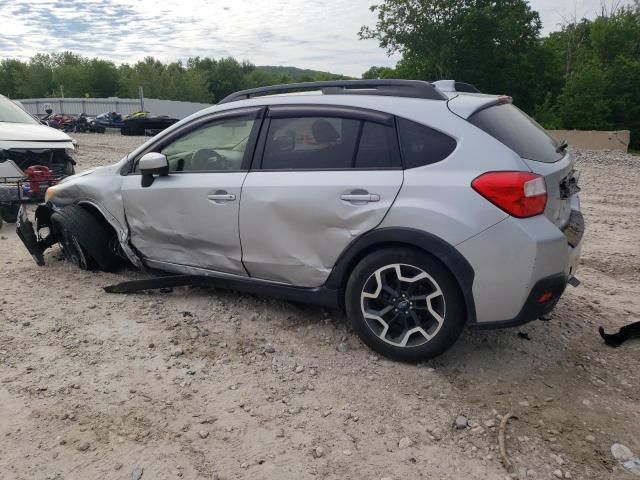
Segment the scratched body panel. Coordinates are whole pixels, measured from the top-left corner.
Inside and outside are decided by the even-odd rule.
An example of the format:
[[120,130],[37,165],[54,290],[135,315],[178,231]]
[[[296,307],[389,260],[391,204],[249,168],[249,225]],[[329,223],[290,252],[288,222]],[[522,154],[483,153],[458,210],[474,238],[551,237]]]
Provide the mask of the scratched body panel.
[[[248,174],[242,192],[240,212],[240,231],[242,242],[244,264],[251,276],[264,279],[286,282],[306,287],[315,287],[323,284],[340,254],[352,240],[379,225],[394,201],[402,184],[403,174],[401,170],[367,171],[266,172],[255,171]],[[379,195],[379,201],[357,204],[342,200],[340,196],[356,189],[366,189],[369,193]]]

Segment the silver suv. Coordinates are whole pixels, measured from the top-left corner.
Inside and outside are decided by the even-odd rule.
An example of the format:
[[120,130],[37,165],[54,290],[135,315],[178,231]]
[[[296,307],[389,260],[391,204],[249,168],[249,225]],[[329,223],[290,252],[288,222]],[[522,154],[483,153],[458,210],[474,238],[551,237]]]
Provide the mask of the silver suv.
[[176,274],[118,285],[111,291],[131,291],[172,285],[209,284],[345,309],[361,339],[376,351],[398,360],[419,361],[439,355],[454,343],[464,327],[495,328],[519,325],[550,312],[569,283],[574,283],[583,229],[574,161],[570,153],[505,97],[479,94],[467,84],[393,80],[321,82],[274,86],[238,92],[172,126],[115,164],[71,176],[47,192],[46,203],[37,208],[35,229],[22,211],[17,231],[36,260],[42,265],[44,249],[59,242],[65,255],[83,269],[114,270],[124,259],[139,267]]

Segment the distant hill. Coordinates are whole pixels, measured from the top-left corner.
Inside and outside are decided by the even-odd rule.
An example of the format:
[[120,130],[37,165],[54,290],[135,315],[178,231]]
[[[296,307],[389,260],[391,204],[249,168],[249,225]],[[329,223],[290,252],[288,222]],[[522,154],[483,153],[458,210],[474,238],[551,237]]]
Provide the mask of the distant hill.
[[285,75],[297,81],[301,81],[315,79],[324,79],[328,80],[333,79],[344,79],[349,78],[342,75],[309,69],[303,69],[295,67],[285,66],[255,66],[256,70],[262,71],[271,75]]

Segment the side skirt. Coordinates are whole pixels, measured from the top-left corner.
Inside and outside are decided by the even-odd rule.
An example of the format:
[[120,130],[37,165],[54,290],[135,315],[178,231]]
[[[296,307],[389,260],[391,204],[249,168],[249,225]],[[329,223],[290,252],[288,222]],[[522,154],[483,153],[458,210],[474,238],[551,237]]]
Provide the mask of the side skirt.
[[309,304],[319,305],[331,308],[338,308],[340,304],[339,299],[339,291],[324,287],[310,288],[303,288],[246,278],[229,278],[229,276],[197,275],[169,275],[154,278],[124,282],[104,287],[105,291],[109,293],[129,293],[162,288],[182,286],[203,286],[221,288],[261,295]]

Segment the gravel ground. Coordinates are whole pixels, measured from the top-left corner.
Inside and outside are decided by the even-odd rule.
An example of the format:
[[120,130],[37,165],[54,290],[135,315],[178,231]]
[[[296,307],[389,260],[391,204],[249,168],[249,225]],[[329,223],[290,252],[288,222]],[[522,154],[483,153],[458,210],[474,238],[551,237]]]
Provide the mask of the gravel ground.
[[[640,158],[618,153],[577,151],[587,228],[579,277],[583,286],[568,290],[549,321],[503,331],[465,332],[453,349],[435,361],[416,366],[395,363],[376,356],[350,332],[341,313],[220,290],[197,288],[117,296],[104,293],[101,286],[140,276],[132,268],[115,274],[82,272],[48,254],[46,267],[36,267],[8,224],[0,232],[0,479],[242,479],[466,479],[633,478],[610,453],[612,444],[622,443],[640,456],[640,340],[615,349],[604,346],[596,330],[600,324],[611,330],[640,319]],[[80,134],[79,170],[115,161],[142,141],[138,138]],[[508,422],[506,444],[516,472],[510,477],[500,461],[497,438],[501,416],[511,411],[518,417]]]

